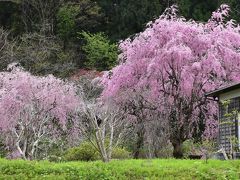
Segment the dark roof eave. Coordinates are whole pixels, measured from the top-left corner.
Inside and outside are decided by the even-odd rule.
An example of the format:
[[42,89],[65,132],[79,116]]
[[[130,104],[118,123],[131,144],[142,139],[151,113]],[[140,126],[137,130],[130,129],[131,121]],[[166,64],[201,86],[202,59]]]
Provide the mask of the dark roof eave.
[[236,83],[234,84],[220,88],[218,89],[205,94],[205,96],[210,97],[215,97],[213,98],[219,97],[219,95],[227,92],[232,91],[236,89],[240,89],[240,83]]

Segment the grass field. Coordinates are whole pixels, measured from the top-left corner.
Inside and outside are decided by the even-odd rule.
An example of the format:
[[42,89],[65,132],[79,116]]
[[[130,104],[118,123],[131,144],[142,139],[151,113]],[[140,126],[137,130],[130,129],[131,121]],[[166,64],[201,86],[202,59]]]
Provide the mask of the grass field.
[[125,179],[134,180],[147,179],[151,180],[158,179],[212,179],[216,180],[221,179],[240,179],[240,161],[224,161],[210,160],[207,165],[204,161],[198,160],[176,160],[172,159],[160,160],[122,160],[124,161],[116,160],[106,164],[98,161],[96,162],[78,162],[56,163],[52,163],[45,161],[38,162],[34,161],[30,162],[21,160],[11,160],[0,159],[0,179],[8,180],[9,179],[64,179],[94,179],[98,180]]

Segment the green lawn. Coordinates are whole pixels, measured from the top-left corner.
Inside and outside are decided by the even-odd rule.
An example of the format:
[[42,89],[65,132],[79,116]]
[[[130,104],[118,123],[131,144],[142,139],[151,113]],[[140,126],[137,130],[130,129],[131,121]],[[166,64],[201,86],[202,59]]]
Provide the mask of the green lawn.
[[99,180],[102,179],[106,180],[111,179],[129,179],[133,180],[144,179],[192,179],[212,179],[216,180],[221,179],[240,179],[240,161],[224,161],[210,160],[208,164],[200,160],[175,160],[171,159],[161,160],[124,160],[122,161],[118,160],[112,161],[109,163],[105,164],[101,162],[79,162],[57,163],[52,163],[45,161],[38,162],[34,161],[32,162],[20,160],[8,160],[0,159],[0,179],[22,179],[20,180],[29,179],[95,179]]

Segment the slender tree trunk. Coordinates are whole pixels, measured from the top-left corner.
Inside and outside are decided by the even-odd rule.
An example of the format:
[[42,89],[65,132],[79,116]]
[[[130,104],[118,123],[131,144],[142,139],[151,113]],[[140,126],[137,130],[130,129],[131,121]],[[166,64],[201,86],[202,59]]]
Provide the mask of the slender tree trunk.
[[111,159],[112,154],[112,150],[113,146],[112,148],[113,144],[113,140],[114,136],[113,138],[114,132],[114,128],[112,124],[110,126],[110,138],[109,142],[110,140],[109,144],[108,153],[108,158]]
[[172,144],[174,149],[173,150],[173,157],[177,159],[179,159],[183,158],[183,141],[177,140],[173,141]]
[[19,143],[20,144],[19,140],[18,142],[17,140],[16,146],[18,150],[18,151],[23,159],[26,160],[27,160],[27,158],[25,154],[20,147]]
[[103,136],[102,138],[101,134],[102,136],[101,131],[100,133],[98,129],[95,134],[96,138],[96,141],[102,157],[103,162],[109,162],[109,160],[106,150],[103,140]]

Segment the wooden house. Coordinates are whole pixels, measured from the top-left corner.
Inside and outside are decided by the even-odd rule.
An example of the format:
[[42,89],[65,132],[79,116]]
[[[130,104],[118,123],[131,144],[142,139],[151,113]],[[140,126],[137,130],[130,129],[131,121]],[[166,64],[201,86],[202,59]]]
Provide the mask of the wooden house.
[[218,89],[207,94],[206,95],[214,100],[218,101],[219,107],[219,137],[218,139],[220,148],[224,148],[227,153],[230,154],[233,152],[239,152],[240,148],[240,83],[239,83]]

